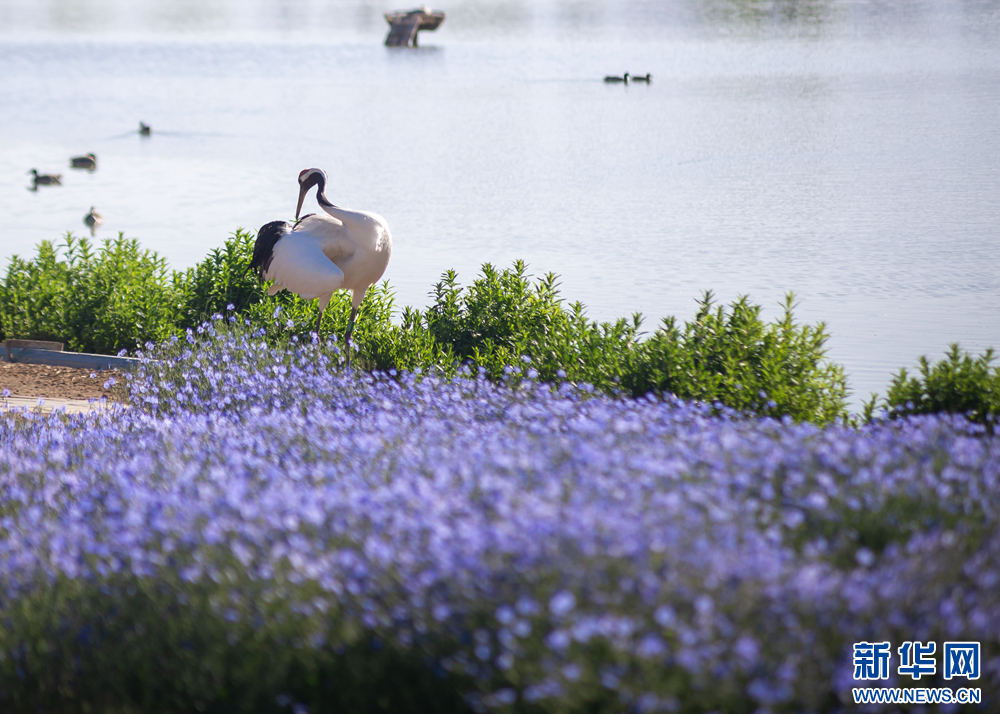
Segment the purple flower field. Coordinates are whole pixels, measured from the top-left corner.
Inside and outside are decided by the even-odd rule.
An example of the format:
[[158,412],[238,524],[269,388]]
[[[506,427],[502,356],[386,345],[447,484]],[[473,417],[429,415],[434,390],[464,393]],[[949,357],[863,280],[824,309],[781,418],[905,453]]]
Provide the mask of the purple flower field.
[[[336,345],[294,343],[278,352],[245,330],[220,322],[156,349],[128,385],[132,406],[93,415],[0,416],[0,682],[0,699],[29,710],[40,701],[59,711],[81,710],[79,674],[104,646],[115,653],[118,678],[145,641],[165,668],[198,667],[171,652],[170,618],[219,635],[210,655],[221,662],[263,636],[275,651],[341,653],[364,642],[398,653],[414,652],[475,711],[852,711],[852,644],[861,641],[982,641],[982,700],[997,704],[1000,687],[1000,443],[958,417],[926,417],[856,428],[750,420],[675,401],[614,399],[564,384],[557,391],[529,379],[498,386],[474,375],[445,381],[432,375],[355,375],[340,371]],[[305,690],[266,694],[278,710],[320,712],[322,704]],[[103,627],[129,629],[126,644],[90,635]],[[59,668],[58,690],[43,692],[46,668]]]

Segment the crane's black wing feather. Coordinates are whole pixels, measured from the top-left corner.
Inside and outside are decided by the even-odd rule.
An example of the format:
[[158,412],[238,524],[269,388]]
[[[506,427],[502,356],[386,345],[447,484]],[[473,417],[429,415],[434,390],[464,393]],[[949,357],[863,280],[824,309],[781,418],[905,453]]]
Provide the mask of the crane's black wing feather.
[[273,221],[262,226],[258,231],[252,259],[249,266],[251,270],[256,269],[261,280],[269,267],[273,257],[273,249],[276,244],[284,235],[292,230],[292,226],[284,221]]

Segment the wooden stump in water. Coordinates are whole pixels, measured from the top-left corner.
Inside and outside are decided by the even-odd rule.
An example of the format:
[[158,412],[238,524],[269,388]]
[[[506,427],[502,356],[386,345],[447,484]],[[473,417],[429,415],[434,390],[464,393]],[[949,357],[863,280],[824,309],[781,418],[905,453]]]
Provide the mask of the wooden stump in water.
[[385,46],[412,47],[418,46],[417,34],[421,30],[436,30],[445,19],[445,13],[441,11],[433,11],[425,6],[414,10],[385,13],[384,17],[390,25],[390,30],[385,41]]

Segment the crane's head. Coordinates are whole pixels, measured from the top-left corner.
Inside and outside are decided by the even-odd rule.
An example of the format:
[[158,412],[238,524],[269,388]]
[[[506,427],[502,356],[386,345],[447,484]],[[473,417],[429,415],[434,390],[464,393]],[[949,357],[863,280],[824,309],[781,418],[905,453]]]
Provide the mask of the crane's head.
[[326,176],[325,172],[317,168],[310,168],[300,172],[298,180],[300,186],[295,218],[297,221],[301,210],[302,204],[307,193],[314,186],[318,186],[317,192],[318,196],[322,196],[325,190]]

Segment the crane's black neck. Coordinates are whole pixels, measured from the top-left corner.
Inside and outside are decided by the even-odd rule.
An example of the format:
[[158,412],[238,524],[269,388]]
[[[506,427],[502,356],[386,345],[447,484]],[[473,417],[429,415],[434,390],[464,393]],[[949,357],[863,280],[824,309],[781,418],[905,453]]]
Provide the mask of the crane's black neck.
[[308,190],[312,185],[316,185],[317,189],[317,202],[324,206],[333,207],[335,206],[329,201],[325,195],[326,176],[320,172],[315,172],[307,179],[306,190]]

